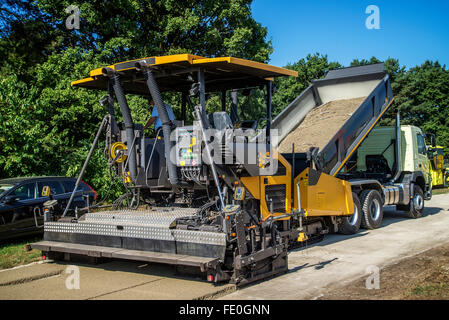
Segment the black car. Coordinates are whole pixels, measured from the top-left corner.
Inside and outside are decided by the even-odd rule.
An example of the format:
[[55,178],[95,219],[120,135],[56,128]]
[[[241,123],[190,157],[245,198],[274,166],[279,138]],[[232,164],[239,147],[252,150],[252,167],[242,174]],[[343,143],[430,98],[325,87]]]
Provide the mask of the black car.
[[[68,202],[75,185],[76,179],[64,177],[23,177],[21,178],[0,179],[0,240],[25,235],[43,232],[43,203],[50,198],[47,196],[42,196],[42,191],[45,186],[49,186],[53,197],[58,203],[55,209],[55,214],[62,214]],[[96,192],[89,185],[84,182],[80,182],[76,193],[70,208],[85,208],[88,204],[92,204],[96,198]]]

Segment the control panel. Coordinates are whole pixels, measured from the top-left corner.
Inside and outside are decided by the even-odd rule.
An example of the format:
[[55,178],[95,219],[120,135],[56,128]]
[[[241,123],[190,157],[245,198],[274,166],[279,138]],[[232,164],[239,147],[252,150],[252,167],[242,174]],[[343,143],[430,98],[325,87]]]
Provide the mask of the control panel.
[[201,144],[199,127],[195,126],[176,127],[176,163],[178,167],[196,167],[201,165]]

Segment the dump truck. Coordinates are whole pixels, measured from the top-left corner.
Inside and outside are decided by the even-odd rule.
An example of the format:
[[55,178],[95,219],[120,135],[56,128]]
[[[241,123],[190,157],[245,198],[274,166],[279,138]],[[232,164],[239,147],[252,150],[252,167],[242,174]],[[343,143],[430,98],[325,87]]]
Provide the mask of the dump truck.
[[[385,180],[390,181],[391,185],[398,187],[398,193],[394,199],[384,203],[386,205],[396,205],[397,211],[404,211],[409,218],[418,218],[422,215],[424,207],[424,200],[430,200],[432,193],[432,187],[431,167],[427,158],[427,152],[424,142],[424,135],[421,129],[415,126],[407,125],[401,125],[399,128],[384,126],[374,128],[372,131],[358,148],[354,157],[354,163],[346,175],[352,177],[356,171],[356,175],[360,175],[360,172],[369,173],[381,182],[383,186],[382,189],[385,195],[386,190],[385,185]],[[413,193],[409,197],[414,200],[409,203],[399,201],[403,195],[404,179],[408,179],[407,174],[411,176]],[[395,142],[398,135],[400,138],[400,148],[395,152]],[[394,176],[399,168],[401,172],[395,182],[392,182]],[[401,161],[400,165],[398,169],[396,164],[397,159]],[[395,154],[400,154],[399,159]]]
[[[368,171],[349,170],[348,165],[353,165],[357,149],[393,102],[390,80],[381,64],[330,71],[324,79],[316,80],[273,120],[271,102],[274,78],[284,76],[297,76],[297,72],[257,62],[231,57],[208,58],[186,54],[180,55],[153,57],[119,63],[90,71],[89,77],[72,82],[72,86],[108,92],[101,102],[108,111],[100,126],[78,180],[80,180],[102,131],[106,131],[106,147],[109,166],[128,189],[125,197],[119,198],[122,209],[81,214],[68,210],[61,216],[46,214],[44,226],[44,240],[30,245],[42,251],[46,258],[67,260],[82,257],[97,259],[122,259],[169,264],[181,268],[196,268],[211,282],[230,282],[240,286],[288,271],[288,249],[318,240],[329,232],[357,233],[363,217],[367,228],[378,228],[382,215],[382,206],[386,204],[409,205],[409,211],[422,210],[416,204],[420,188],[425,189],[420,172],[407,172],[401,166],[400,143],[395,143],[395,167],[392,175],[371,170],[380,166],[381,159],[369,157]],[[291,150],[283,151],[283,145],[308,115],[324,104],[355,98],[359,99],[350,115],[344,111],[340,126],[331,134],[322,149],[312,147],[304,151],[291,144]],[[127,100],[129,94],[139,95],[153,101],[162,125],[148,137],[144,127],[132,118]],[[258,90],[263,97],[265,116],[259,119],[240,119],[243,115],[239,95]],[[181,107],[176,119],[171,119],[163,95],[178,96]],[[118,122],[114,110],[116,100],[124,121]],[[296,142],[307,141],[310,137],[304,135]]]
[[[401,126],[399,113],[394,128],[375,128],[381,118],[390,107],[394,100],[389,77],[384,70],[383,63],[329,71],[323,79],[313,81],[311,85],[274,119],[272,127],[280,130],[280,149],[288,150],[283,145],[292,136],[295,141],[305,140],[305,148],[311,144],[307,142],[313,139],[320,149],[315,146],[309,148],[309,157],[305,154],[296,154],[295,159],[310,159],[318,171],[349,182],[355,199],[356,208],[360,209],[360,217],[352,216],[351,220],[340,226],[340,231],[353,232],[358,229],[359,222],[364,228],[373,229],[380,227],[383,216],[383,205],[395,205],[398,209],[406,212],[408,216],[416,218],[422,215],[425,201],[431,199],[431,188],[422,131],[418,127]],[[320,123],[320,118],[307,122],[307,117],[317,111],[326,115],[326,110],[318,111],[327,106],[331,106],[329,120]],[[307,163],[300,163],[296,166],[301,170]],[[389,151],[389,160],[385,156],[385,151]],[[338,131],[332,130],[332,126],[337,126]],[[315,134],[308,137],[308,132]],[[300,133],[300,139],[295,133]],[[337,109],[340,113],[333,113]]]

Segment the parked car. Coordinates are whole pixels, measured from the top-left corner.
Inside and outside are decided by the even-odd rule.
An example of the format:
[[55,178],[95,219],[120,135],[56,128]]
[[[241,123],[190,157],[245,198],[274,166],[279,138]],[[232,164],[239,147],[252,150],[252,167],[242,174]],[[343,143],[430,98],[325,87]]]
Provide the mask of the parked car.
[[[50,177],[27,177],[4,179],[0,180],[0,240],[37,233],[43,232],[43,203],[50,198],[47,196],[42,196],[42,191],[45,186],[49,186],[54,199],[59,201],[55,209],[55,214],[62,214],[68,202],[76,183],[76,179],[64,177]],[[70,208],[85,208],[88,204],[92,204],[96,199],[96,192],[89,185],[84,182],[80,182],[76,193]],[[75,210],[70,210],[72,215]]]

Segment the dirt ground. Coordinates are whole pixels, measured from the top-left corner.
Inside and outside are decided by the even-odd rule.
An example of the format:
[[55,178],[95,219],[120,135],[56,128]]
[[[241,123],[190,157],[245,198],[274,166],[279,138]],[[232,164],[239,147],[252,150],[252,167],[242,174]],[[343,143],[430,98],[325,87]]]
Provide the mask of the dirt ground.
[[434,248],[412,257],[407,258],[395,264],[385,267],[380,270],[380,276],[379,289],[366,289],[366,281],[369,275],[364,276],[341,288],[330,287],[325,291],[329,292],[318,299],[329,300],[405,300],[420,300],[449,299],[449,243],[441,246]]
[[310,111],[298,127],[288,135],[285,138],[280,145],[279,150],[284,153],[291,152],[292,144],[295,143],[295,152],[307,152],[310,147],[317,147],[321,150],[337,132],[341,127],[350,117],[365,99],[365,97],[352,99],[331,101],[316,108]]
[[[396,211],[394,206],[385,206],[382,227],[371,231],[363,229],[355,235],[345,236],[337,234],[326,235],[323,241],[302,249],[290,251],[288,256],[289,272],[283,275],[266,280],[256,285],[242,288],[220,299],[233,300],[248,300],[269,299],[278,300],[289,299],[300,300],[323,299],[408,299],[434,299],[431,292],[444,291],[449,282],[445,270],[449,265],[449,233],[447,229],[449,222],[449,194],[434,195],[431,200],[426,202],[423,216],[418,219],[408,219],[401,211]],[[380,268],[380,290],[367,290],[365,284],[370,275],[365,272],[376,266]],[[428,250],[444,245],[444,247],[432,251]],[[446,297],[441,293],[438,298]]]

